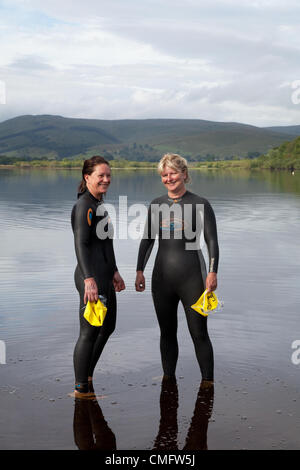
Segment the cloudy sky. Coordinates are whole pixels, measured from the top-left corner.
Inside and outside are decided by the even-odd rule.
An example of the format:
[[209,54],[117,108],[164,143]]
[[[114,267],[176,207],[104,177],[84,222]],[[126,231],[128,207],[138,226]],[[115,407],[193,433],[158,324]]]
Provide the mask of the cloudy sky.
[[194,118],[218,121],[236,121],[260,126],[300,124],[300,4],[298,0],[203,0],[0,0],[0,121],[24,114],[53,114],[71,117],[108,119],[145,118]]

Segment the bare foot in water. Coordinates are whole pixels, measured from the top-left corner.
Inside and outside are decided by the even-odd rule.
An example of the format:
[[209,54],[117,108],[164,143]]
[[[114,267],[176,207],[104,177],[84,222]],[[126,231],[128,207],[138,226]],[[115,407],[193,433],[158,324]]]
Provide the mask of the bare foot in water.
[[206,380],[202,380],[201,384],[200,385],[200,389],[202,390],[209,389],[214,386],[214,381]]
[[94,400],[107,398],[107,395],[97,395],[92,391],[91,391],[84,393],[76,391],[71,392],[73,393],[68,394],[69,397],[82,399],[85,400]]
[[74,398],[77,398],[85,400],[94,400],[97,398],[94,392],[87,392],[85,393],[79,392],[76,390],[74,390],[74,392],[67,395]]
[[75,398],[83,399],[88,400],[93,400],[97,399],[106,398],[106,396],[105,395],[97,396],[96,395],[94,391],[93,382],[93,377],[89,376],[88,379],[88,392],[80,392],[76,390],[75,389],[73,393],[68,394],[68,396]]

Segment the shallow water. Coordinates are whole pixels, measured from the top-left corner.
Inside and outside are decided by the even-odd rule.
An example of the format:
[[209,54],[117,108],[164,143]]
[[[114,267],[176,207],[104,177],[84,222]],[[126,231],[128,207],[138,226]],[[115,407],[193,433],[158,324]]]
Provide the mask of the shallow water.
[[[161,393],[161,371],[159,351],[159,333],[153,308],[150,290],[151,269],[155,255],[154,249],[146,269],[147,288],[145,294],[137,294],[134,289],[136,259],[139,240],[115,239],[115,248],[118,267],[127,285],[126,291],[118,294],[118,319],[116,331],[107,344],[95,375],[95,391],[101,397],[91,413],[89,405],[80,407],[68,395],[74,386],[72,355],[78,332],[78,295],[73,282],[75,259],[69,213],[76,199],[76,187],[81,173],[77,171],[1,170],[0,223],[0,287],[1,291],[0,338],[6,344],[6,364],[0,364],[0,394],[1,400],[0,449],[74,449],[92,445],[121,449],[152,449],[156,446],[168,445],[181,449],[189,442],[192,446],[207,442],[208,449],[294,449],[299,448],[299,382],[300,366],[292,363],[292,341],[300,340],[299,317],[299,283],[300,261],[299,239],[300,219],[300,176],[282,172],[230,173],[193,171],[190,190],[209,199],[216,213],[220,247],[220,259],[218,297],[224,301],[223,309],[209,318],[209,332],[214,347],[216,376],[212,412],[207,397],[197,399],[200,377],[182,308],[179,309],[179,335],[178,390]],[[137,202],[147,204],[164,190],[155,172],[149,171],[115,171],[106,201],[117,206],[119,195],[127,195],[128,206]],[[160,426],[160,415],[169,420],[167,430]],[[96,429],[97,440],[92,443],[88,429]],[[116,228],[116,236],[125,228],[122,220]],[[168,396],[167,408],[163,397]],[[91,423],[91,415],[98,418]]]

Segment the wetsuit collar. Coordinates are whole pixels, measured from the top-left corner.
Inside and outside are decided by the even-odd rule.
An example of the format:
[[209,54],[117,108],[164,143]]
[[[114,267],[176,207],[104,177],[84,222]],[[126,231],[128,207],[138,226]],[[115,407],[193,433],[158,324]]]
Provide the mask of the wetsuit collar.
[[94,201],[98,203],[103,202],[103,198],[101,196],[101,199],[99,199],[95,197],[90,193],[88,189],[86,190],[90,198]]
[[185,196],[188,192],[187,189],[184,194],[182,196],[178,197],[172,198],[168,195],[166,196],[168,196],[168,200],[177,203],[175,202],[180,202]]
[[101,199],[98,199],[91,194],[88,189],[85,189],[82,193],[78,193],[78,199],[81,196],[86,193],[93,201],[97,203],[101,203],[103,202],[103,198],[101,196]]

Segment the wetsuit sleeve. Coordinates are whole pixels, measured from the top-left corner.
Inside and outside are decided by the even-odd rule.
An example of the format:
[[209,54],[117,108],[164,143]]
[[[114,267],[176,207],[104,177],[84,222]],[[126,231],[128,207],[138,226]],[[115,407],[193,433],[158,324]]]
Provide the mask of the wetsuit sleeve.
[[209,202],[207,200],[204,207],[204,236],[208,251],[209,257],[209,272],[213,272],[217,273],[219,260],[219,250],[217,233],[216,220],[214,212]]
[[114,272],[118,271],[118,269],[116,263],[115,252],[114,254],[113,240],[111,240],[111,250],[110,257],[113,267],[113,272],[116,273]]
[[84,204],[78,204],[74,210],[72,219],[74,236],[75,250],[78,264],[85,280],[86,279],[94,276],[92,268],[91,256],[90,247],[90,239],[92,228],[92,220],[88,221],[89,211],[90,209]]
[[143,238],[140,244],[139,249],[138,255],[137,266],[136,271],[144,271],[148,260],[152,251],[154,245],[156,233],[153,229],[151,209],[151,205],[150,205],[144,229]]

